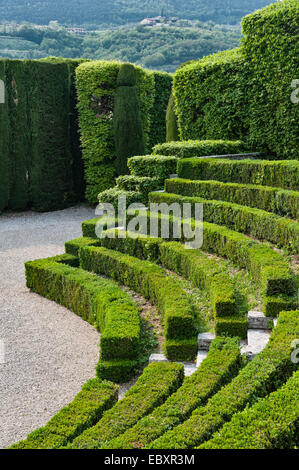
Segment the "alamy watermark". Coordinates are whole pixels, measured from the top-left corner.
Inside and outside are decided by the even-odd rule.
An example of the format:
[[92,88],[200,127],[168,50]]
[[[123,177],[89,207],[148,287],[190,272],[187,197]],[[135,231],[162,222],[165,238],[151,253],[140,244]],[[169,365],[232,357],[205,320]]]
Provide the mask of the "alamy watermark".
[[4,80],[0,80],[0,104],[4,104],[5,102],[5,85],[3,81]]
[[299,339],[295,339],[291,344],[291,347],[294,348],[291,354],[291,359],[292,363],[297,364],[299,363]]
[[293,79],[291,83],[291,88],[295,89],[294,90],[291,94],[291,102],[294,104],[298,104],[299,102],[299,79]]
[[165,203],[151,203],[148,209],[144,204],[133,203],[127,207],[126,195],[118,197],[118,201],[117,210],[111,203],[103,203],[98,206],[96,210],[96,215],[101,216],[96,225],[95,231],[98,238],[124,238],[128,237],[133,238],[142,237],[161,238],[166,240],[173,239],[185,240],[185,247],[188,249],[201,249],[203,242],[203,203],[197,203],[193,204],[187,203],[180,204],[176,203],[169,204]]

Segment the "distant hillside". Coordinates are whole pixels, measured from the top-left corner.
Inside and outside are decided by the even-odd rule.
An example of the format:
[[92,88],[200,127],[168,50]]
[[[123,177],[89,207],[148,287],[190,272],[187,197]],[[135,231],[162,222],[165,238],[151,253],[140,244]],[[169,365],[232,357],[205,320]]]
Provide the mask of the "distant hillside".
[[8,0],[0,2],[0,19],[19,22],[26,21],[42,25],[47,24],[52,20],[57,20],[61,23],[68,25],[118,25],[137,22],[146,17],[161,15],[205,21],[211,20],[219,24],[237,24],[244,15],[273,2],[265,0],[151,0],[56,0],[49,1],[24,0]]
[[127,61],[139,64],[149,68],[174,72],[179,65],[183,62],[194,60],[218,51],[233,48],[239,44],[240,36],[240,29],[230,30],[220,27],[216,27],[209,23],[201,23],[197,21],[193,27],[164,26],[148,27],[137,26],[128,28],[124,26],[112,31],[107,30],[82,36],[67,33],[66,29],[59,26],[39,29],[33,25],[25,24],[14,27],[0,26],[0,57],[24,59],[37,59],[49,56],[59,56],[73,58],[102,59]]

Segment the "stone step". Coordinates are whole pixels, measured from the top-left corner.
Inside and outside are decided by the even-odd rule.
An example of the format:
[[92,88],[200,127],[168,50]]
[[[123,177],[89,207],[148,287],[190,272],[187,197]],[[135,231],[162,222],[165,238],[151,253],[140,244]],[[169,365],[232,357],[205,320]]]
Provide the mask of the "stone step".
[[257,329],[249,329],[248,331],[247,342],[243,341],[241,343],[241,353],[246,354],[249,359],[252,359],[264,349],[268,342],[271,334],[271,330]]
[[200,351],[199,349],[197,356],[196,364],[196,368],[198,368],[203,361],[207,356],[208,352],[206,351]]
[[249,329],[266,329],[264,330],[270,329],[273,324],[273,318],[269,317],[266,317],[262,312],[256,311],[249,311],[248,314],[248,325]]
[[[191,375],[196,371],[198,366],[193,362],[180,362],[184,367],[184,371],[185,377],[187,377]],[[149,359],[149,363],[160,362],[168,362],[168,360],[164,354],[152,354]]]
[[171,174],[169,177],[169,179],[174,179],[178,178],[178,174]]
[[198,349],[201,351],[209,351],[211,343],[215,338],[215,334],[213,333],[208,332],[204,333],[200,333],[198,336]]

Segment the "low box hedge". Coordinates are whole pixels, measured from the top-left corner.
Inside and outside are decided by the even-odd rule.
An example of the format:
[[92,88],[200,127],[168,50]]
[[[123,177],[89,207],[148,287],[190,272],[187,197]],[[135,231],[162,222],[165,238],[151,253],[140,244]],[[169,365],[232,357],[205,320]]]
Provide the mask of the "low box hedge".
[[[158,266],[148,261],[141,261],[133,257],[101,247],[82,247],[79,252],[80,264],[84,270],[106,275],[126,285],[135,291],[143,295],[146,299],[150,299],[157,307],[163,318],[166,343],[166,352],[170,360],[193,360],[197,351],[196,330],[194,323],[193,310],[187,295],[178,282],[168,276],[165,270]],[[182,341],[182,349],[177,348],[176,352],[176,356],[172,356],[171,351],[167,351],[167,340]],[[187,350],[183,340],[190,340]]]
[[250,235],[255,238],[268,241],[288,250],[290,252],[295,254],[299,252],[299,224],[291,219],[284,218],[260,209],[252,208],[233,203],[214,200],[209,200],[198,197],[190,197],[169,193],[153,193],[148,196],[151,203],[166,203],[170,205],[177,202],[182,208],[184,204],[189,204],[191,208],[192,218],[194,216],[196,204],[203,204],[204,217],[204,221],[220,225],[224,225],[233,230]]
[[174,156],[152,155],[146,156],[136,156],[128,159],[128,167],[132,175],[137,176],[145,176],[157,179],[162,182],[172,174],[176,173],[178,159]]
[[242,363],[239,348],[239,342],[234,338],[218,338],[212,343],[207,357],[192,376],[185,378],[182,386],[172,395],[168,398],[164,404],[156,408],[153,412],[142,419],[124,433],[117,438],[105,443],[101,448],[112,449],[138,449],[143,448],[157,438],[187,419],[191,414],[193,410],[202,405],[224,385],[228,383],[237,373]]
[[78,259],[79,249],[83,246],[100,246],[100,240],[96,238],[86,237],[79,237],[75,239],[68,241],[65,244],[65,248],[66,254],[72,255]]
[[11,449],[56,449],[66,445],[88,428],[94,426],[96,422],[100,420],[104,412],[110,408],[117,402],[118,396],[118,386],[109,382],[100,380],[96,378],[90,380],[84,384],[81,391],[69,405],[65,407],[58,413],[43,427],[29,434],[27,438],[12,446]]
[[298,191],[299,187],[299,161],[277,160],[278,161],[260,160],[236,160],[187,158],[178,161],[178,169],[177,173],[180,178],[194,180],[217,180],[223,182],[261,185]]
[[189,241],[184,234],[183,225],[187,224],[193,231],[196,224],[199,228],[203,227],[203,241],[202,250],[209,253],[214,253],[230,260],[239,267],[247,269],[251,274],[253,279],[261,288],[263,296],[269,296],[281,294],[292,296],[296,293],[296,284],[294,276],[290,269],[287,261],[282,254],[272,249],[270,245],[266,243],[259,243],[245,235],[222,226],[206,222],[196,222],[192,219],[185,220],[177,219],[171,215],[170,216],[159,213],[157,204],[150,204],[151,212],[144,213],[140,218],[145,217],[148,223],[154,223],[158,225],[158,237],[161,233],[161,222],[170,224],[169,239],[173,240],[173,225],[181,224],[181,241]]
[[106,412],[96,425],[87,430],[77,437],[69,447],[73,449],[98,449],[107,442],[123,433],[143,417],[165,402],[165,400],[181,386],[184,376],[184,370],[183,365],[175,363],[152,363],[145,369],[134,386],[127,391],[124,398],[121,400],[110,410]]
[[220,432],[215,434],[213,438],[199,447],[201,449],[290,449],[299,445],[298,424],[299,419],[297,405],[298,401],[299,379],[299,370],[293,374],[293,376],[278,391],[274,392],[267,397],[260,401],[252,407],[234,415],[231,421],[223,426]]
[[156,154],[171,156],[175,156],[179,158],[185,158],[206,156],[210,156],[245,153],[249,149],[246,143],[239,140],[234,141],[224,140],[186,140],[188,141],[169,142],[156,145],[153,149],[153,153]]
[[[98,277],[81,269],[75,268],[58,263],[52,258],[25,263],[27,286],[37,293],[66,307],[99,329],[102,333],[100,341],[101,355],[100,364],[98,368],[98,377],[108,379],[110,369],[116,382],[128,379],[137,365],[140,352],[140,338],[141,328],[138,308],[127,293],[123,292],[121,288],[112,281]],[[119,378],[117,378],[117,371],[119,371]],[[105,371],[102,376],[100,371]],[[105,366],[101,362],[105,362]]]
[[104,247],[134,256],[140,259],[152,261],[160,263],[166,268],[171,270],[191,281],[195,287],[203,288],[207,290],[210,296],[212,303],[214,312],[216,316],[230,316],[237,313],[236,296],[232,281],[228,273],[223,270],[215,261],[199,250],[188,250],[180,242],[166,242],[159,238],[143,237],[137,237],[129,232],[115,230],[113,239],[108,237],[109,231],[105,232],[107,236],[100,240],[100,244]]
[[291,361],[292,341],[299,336],[299,311],[289,311],[281,312],[276,327],[272,332],[269,342],[263,351],[244,367],[238,375],[229,384],[225,386],[210,399],[207,404],[196,409],[188,420],[173,429],[154,441],[148,447],[154,449],[193,449],[211,438],[226,422],[231,420],[234,414],[241,411],[247,406],[253,405],[259,399],[278,389],[292,374],[297,366]]
[[121,190],[128,191],[135,191],[147,196],[149,192],[156,190],[163,189],[163,185],[159,179],[146,176],[124,175],[118,177],[116,181],[117,185]]
[[98,200],[100,204],[111,204],[116,211],[118,208],[119,198],[126,198],[126,207],[132,204],[136,203],[147,204],[147,194],[141,192],[133,191],[128,191],[120,189],[116,185],[116,187],[108,189],[102,192],[98,196]]
[[207,199],[225,201],[263,210],[274,213],[283,217],[288,217],[299,220],[299,191],[293,191],[259,185],[232,183],[226,183],[211,180],[205,181],[191,180],[176,178],[165,180],[165,186],[166,192],[170,193],[179,194],[183,196],[200,197]]

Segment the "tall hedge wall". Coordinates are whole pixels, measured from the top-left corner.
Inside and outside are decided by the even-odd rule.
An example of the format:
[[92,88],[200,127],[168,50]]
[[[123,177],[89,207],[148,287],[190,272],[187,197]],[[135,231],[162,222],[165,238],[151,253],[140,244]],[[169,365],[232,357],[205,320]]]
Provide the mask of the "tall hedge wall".
[[[98,194],[102,191],[114,186],[116,174],[116,162],[113,119],[114,111],[114,97],[117,85],[117,78],[121,62],[95,61],[81,64],[76,70],[79,117],[79,121],[87,187],[86,192],[86,197],[89,202],[96,203]],[[139,100],[143,129],[145,150],[149,150],[150,146],[151,112],[154,104],[155,88],[155,82],[153,73],[135,66]]]
[[242,23],[244,37],[243,48],[245,57],[249,62],[253,79],[249,90],[250,94],[251,110],[249,136],[250,142],[255,146],[261,144],[274,152],[287,158],[299,158],[299,104],[292,103],[291,98],[292,89],[291,84],[294,79],[298,79],[299,61],[299,0],[283,0],[272,4],[265,8],[245,17]]
[[150,149],[152,149],[155,145],[166,142],[166,113],[168,104],[172,89],[173,76],[165,72],[154,71],[153,73],[155,82],[155,98],[153,106],[150,115],[151,119],[150,134]]
[[247,88],[250,84],[250,76],[240,48],[229,51],[221,52],[204,58],[179,69],[174,78],[174,90],[180,135],[182,140],[213,140],[217,139],[230,140],[244,139],[248,132],[248,105],[246,94]]
[[3,58],[0,62],[0,77],[5,83],[6,99],[4,105],[0,105],[0,121],[1,137],[0,209],[24,210],[28,207],[41,211],[60,209],[68,206],[82,198],[83,186],[81,163],[81,154],[76,123],[77,119],[74,96],[74,71],[79,61],[56,59],[33,61],[7,60]]
[[291,102],[292,81],[298,78],[299,58],[298,36],[299,10],[298,0],[283,0],[243,18],[243,27],[244,39],[241,48],[212,55],[179,69],[174,78],[174,88],[181,139],[239,139],[247,141],[251,148],[276,154],[278,158],[299,159],[298,104]]

